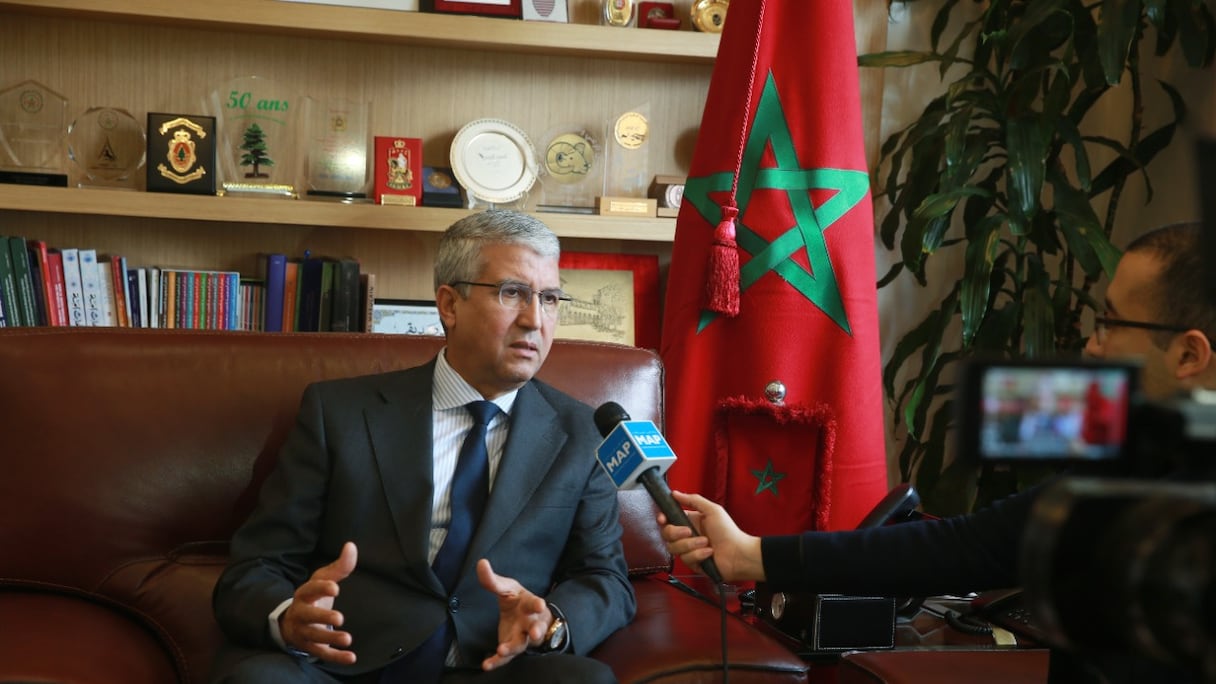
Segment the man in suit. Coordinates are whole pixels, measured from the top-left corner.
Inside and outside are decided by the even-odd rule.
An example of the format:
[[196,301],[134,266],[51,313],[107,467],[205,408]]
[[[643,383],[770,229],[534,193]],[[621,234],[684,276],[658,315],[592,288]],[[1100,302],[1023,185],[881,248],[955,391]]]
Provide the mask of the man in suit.
[[[1019,584],[1018,570],[1022,536],[1038,489],[1030,489],[968,515],[867,529],[835,532],[805,532],[799,535],[759,537],[742,532],[722,507],[698,495],[675,492],[675,499],[692,511],[689,517],[701,536],[694,536],[688,527],[669,525],[660,512],[659,520],[670,551],[693,569],[711,555],[723,578],[729,581],[766,581],[777,589],[903,596],[921,596],[1011,587]],[[1142,388],[1149,399],[1163,399],[1182,391],[1216,388],[1216,301],[1205,295],[1208,264],[1201,248],[1201,225],[1195,223],[1172,225],[1149,232],[1129,244],[1106,291],[1105,310],[1098,317],[1085,351],[1090,357],[1115,359],[1132,358],[1142,362]]]
[[214,681],[235,682],[615,682],[609,667],[585,655],[634,615],[636,608],[623,556],[616,490],[594,459],[599,437],[589,407],[533,378],[550,351],[561,301],[558,239],[540,220],[514,212],[488,211],[460,219],[441,236],[435,266],[436,302],[447,344],[432,363],[408,370],[314,384],[305,391],[296,424],[260,494],[257,508],[232,539],[232,558],[212,597],[216,616],[229,642],[217,659]]

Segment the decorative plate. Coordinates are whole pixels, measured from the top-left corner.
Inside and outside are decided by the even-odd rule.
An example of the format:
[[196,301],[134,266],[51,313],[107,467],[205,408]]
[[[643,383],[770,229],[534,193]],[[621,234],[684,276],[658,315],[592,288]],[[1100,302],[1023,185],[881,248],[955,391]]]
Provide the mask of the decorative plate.
[[468,123],[457,132],[450,149],[450,161],[456,178],[473,197],[489,203],[510,203],[522,197],[531,189],[537,178],[537,163],[532,146],[526,135],[515,125],[500,119],[480,119]]

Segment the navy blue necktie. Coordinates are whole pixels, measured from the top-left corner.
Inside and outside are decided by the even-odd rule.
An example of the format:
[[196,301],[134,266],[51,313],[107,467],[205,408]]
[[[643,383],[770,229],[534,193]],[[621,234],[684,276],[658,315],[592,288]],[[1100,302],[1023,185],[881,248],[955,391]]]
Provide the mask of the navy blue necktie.
[[[473,427],[465,437],[454,472],[450,493],[451,515],[447,535],[432,564],[432,568],[449,593],[454,589],[468,549],[484,510],[489,491],[488,451],[486,441],[488,424],[499,409],[493,402],[479,400],[466,405],[474,420]],[[397,683],[406,684],[438,682],[452,641],[451,620],[446,620],[435,632],[412,652],[385,670],[380,678],[381,684]]]

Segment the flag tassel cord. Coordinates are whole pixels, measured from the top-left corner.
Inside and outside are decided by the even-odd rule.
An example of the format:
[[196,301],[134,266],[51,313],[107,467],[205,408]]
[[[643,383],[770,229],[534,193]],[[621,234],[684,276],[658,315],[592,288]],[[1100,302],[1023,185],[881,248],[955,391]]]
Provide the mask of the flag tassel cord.
[[[741,118],[741,125],[732,184],[729,196],[721,208],[722,218],[715,228],[710,251],[706,284],[706,309],[720,315],[733,318],[740,313],[740,264],[735,223],[738,212],[736,202],[739,175],[741,171],[748,128],[748,110],[752,101],[754,78],[748,80],[745,102],[744,114]],[[750,73],[754,77],[762,38],[758,35],[753,47]],[[761,0],[758,12],[757,32],[761,31],[764,24],[765,1]]]

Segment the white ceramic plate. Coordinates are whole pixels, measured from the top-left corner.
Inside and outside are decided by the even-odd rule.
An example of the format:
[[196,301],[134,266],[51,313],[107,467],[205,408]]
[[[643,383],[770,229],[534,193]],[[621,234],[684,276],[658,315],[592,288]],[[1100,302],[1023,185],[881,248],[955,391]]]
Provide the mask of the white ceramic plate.
[[523,132],[511,123],[498,119],[480,119],[468,123],[457,132],[450,149],[450,162],[456,178],[472,196],[489,203],[506,203],[516,201],[531,189],[537,178],[537,162],[531,143]]

